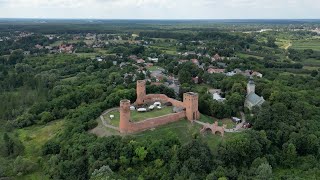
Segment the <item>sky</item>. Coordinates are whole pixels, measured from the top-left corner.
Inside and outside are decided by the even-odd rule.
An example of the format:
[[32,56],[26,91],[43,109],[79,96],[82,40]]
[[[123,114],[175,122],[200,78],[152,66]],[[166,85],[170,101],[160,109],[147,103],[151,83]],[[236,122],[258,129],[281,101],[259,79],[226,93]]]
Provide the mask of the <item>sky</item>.
[[320,0],[0,0],[0,18],[63,18],[68,19],[72,18],[83,19],[320,19]]

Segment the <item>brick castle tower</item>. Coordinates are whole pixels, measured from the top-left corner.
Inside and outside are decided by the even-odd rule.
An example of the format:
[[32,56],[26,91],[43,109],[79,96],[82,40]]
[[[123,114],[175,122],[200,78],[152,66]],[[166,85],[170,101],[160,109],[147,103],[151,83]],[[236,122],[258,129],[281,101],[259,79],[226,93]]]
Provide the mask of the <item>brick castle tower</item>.
[[143,105],[144,103],[144,99],[146,95],[146,82],[143,80],[138,80],[137,83],[136,91],[137,95],[136,104],[139,105]]
[[188,93],[184,93],[183,98],[183,103],[186,109],[186,116],[189,121],[198,120],[200,118],[200,114],[198,110],[198,95],[197,93],[189,92]]
[[129,122],[131,114],[130,111],[130,100],[121,100],[120,103],[120,120],[119,129],[121,133],[125,133],[128,132],[128,131],[130,127],[130,122]]

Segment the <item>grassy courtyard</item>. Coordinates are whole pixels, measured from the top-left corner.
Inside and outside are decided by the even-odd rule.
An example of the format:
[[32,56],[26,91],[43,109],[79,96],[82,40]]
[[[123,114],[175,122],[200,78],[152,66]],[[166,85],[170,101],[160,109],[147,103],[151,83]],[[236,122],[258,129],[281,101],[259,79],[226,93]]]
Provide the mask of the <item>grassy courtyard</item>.
[[[155,109],[152,111],[147,112],[143,112],[131,111],[131,121],[135,122],[142,121],[147,119],[161,116],[166,115],[172,113],[172,107],[162,107],[162,109]],[[113,111],[105,115],[104,116],[105,120],[109,121],[110,124],[117,127],[119,126],[120,116],[120,112],[118,111]],[[114,119],[110,119],[110,115],[114,115]]]

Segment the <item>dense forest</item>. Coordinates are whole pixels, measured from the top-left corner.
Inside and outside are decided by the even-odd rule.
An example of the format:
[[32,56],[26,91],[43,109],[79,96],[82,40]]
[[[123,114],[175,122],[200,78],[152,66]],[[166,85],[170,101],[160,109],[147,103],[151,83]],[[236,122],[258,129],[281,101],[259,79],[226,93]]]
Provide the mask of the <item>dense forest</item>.
[[[163,39],[174,39],[175,43],[168,41],[166,45],[182,52],[194,49],[199,45],[188,41],[205,40],[208,46],[203,50],[196,50],[200,53],[213,55],[217,53],[229,57],[238,57],[238,54],[248,51],[247,56],[225,61],[227,70],[238,68],[242,70],[253,69],[264,73],[263,78],[255,78],[257,94],[262,95],[266,101],[261,108],[250,111],[243,106],[246,95],[247,76],[239,75],[230,77],[219,74],[210,74],[190,62],[179,64],[178,60],[183,58],[192,59],[194,55],[184,57],[170,54],[151,46],[134,45],[129,43],[120,44],[110,43],[103,48],[110,54],[102,61],[73,54],[51,54],[35,52],[38,55],[24,55],[23,50],[32,50],[36,44],[47,45],[54,43],[56,39],[50,40],[41,34],[46,32],[69,33],[90,32],[91,25],[70,25],[70,30],[64,26],[55,26],[56,30],[47,25],[45,27],[17,25],[14,30],[34,30],[37,34],[15,41],[0,42],[0,77],[0,178],[11,177],[31,178],[30,174],[36,174],[41,179],[196,179],[315,179],[320,176],[320,76],[319,69],[303,69],[305,59],[313,58],[319,60],[319,51],[290,49],[284,50],[275,44],[276,40],[270,34],[256,35],[216,31],[212,32],[204,28],[201,32],[196,31],[177,33],[177,29],[169,30],[147,30],[140,33],[140,38],[145,40],[154,38]],[[135,55],[144,59],[155,53],[160,58],[158,66],[164,68],[167,74],[178,77],[181,87],[178,94],[166,86],[156,86],[148,84],[147,89],[148,93],[163,93],[180,100],[184,92],[194,91],[199,93],[199,110],[203,116],[221,118],[235,116],[241,111],[245,112],[247,120],[252,124],[252,128],[222,141],[212,148],[207,144],[207,137],[195,132],[186,143],[172,133],[164,134],[165,138],[139,138],[130,135],[126,136],[113,135],[104,137],[100,137],[88,132],[99,124],[96,119],[106,109],[118,106],[121,99],[136,100],[135,83],[131,76],[123,76],[128,73],[136,74],[137,79],[145,79],[150,73],[143,74],[128,56]],[[32,137],[28,134],[21,138],[21,132],[27,128],[44,127],[58,122],[64,123],[59,129],[59,133],[44,141],[36,151],[31,150],[25,144],[41,137]],[[227,99],[225,103],[216,102],[207,92],[209,87],[221,89]],[[206,57],[199,58],[200,64],[220,66]],[[112,33],[116,31],[109,27],[109,31],[102,28],[101,33]],[[191,80],[197,76],[201,81],[197,84]],[[122,67],[112,62],[128,64]],[[82,27],[76,32],[73,28]],[[260,42],[260,36],[266,40]],[[127,30],[134,32],[135,28]],[[180,42],[186,46],[181,47]]]

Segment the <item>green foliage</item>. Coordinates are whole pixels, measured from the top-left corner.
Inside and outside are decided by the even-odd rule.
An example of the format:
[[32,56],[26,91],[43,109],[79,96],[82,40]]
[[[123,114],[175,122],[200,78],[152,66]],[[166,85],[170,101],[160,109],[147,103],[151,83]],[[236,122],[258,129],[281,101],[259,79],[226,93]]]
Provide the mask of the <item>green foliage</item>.
[[22,143],[18,138],[14,137],[11,136],[6,133],[4,133],[3,138],[4,144],[1,152],[3,156],[11,156],[15,157],[22,154],[24,151],[24,147]]
[[37,165],[33,162],[20,156],[18,156],[15,160],[13,165],[14,171],[15,174],[19,176],[27,174],[35,170]]

